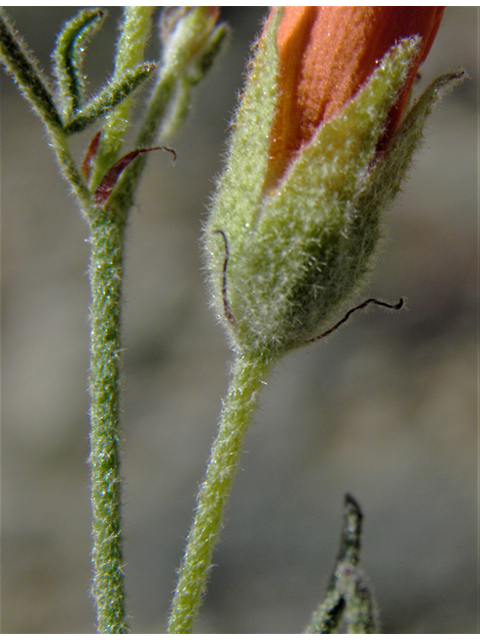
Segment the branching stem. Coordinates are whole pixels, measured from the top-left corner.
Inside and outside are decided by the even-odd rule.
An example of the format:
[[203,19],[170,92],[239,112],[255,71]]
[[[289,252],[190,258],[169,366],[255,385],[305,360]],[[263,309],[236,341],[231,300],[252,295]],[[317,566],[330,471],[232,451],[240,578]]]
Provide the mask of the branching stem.
[[[136,148],[120,157],[126,129],[131,122],[134,93],[158,66],[143,61],[144,51],[151,28],[153,7],[127,6],[124,11],[116,52],[114,74],[102,90],[88,100],[84,94],[82,63],[86,41],[98,30],[104,15],[101,10],[84,10],[66,24],[57,39],[54,61],[57,90],[54,94],[35,57],[28,50],[5,16],[0,10],[0,61],[45,125],[62,173],[69,183],[90,226],[91,346],[90,386],[91,452],[90,457],[92,481],[94,592],[99,633],[127,633],[123,585],[119,441],[119,388],[121,296],[123,264],[124,229],[145,164],[145,152],[150,150],[165,121],[176,115],[174,125],[178,126],[190,103],[190,91],[176,92],[177,85],[194,85],[205,75],[226,36],[226,26],[216,26],[219,11],[206,8],[186,8],[176,14],[175,34],[167,32],[162,39],[163,55],[172,68],[158,70],[157,81],[138,134]],[[215,473],[207,478],[205,490],[201,494],[200,523],[192,538],[197,556],[193,581],[186,563],[187,592],[192,594],[184,624],[188,627],[197,608],[224,503],[228,495],[235,465],[265,366],[262,358],[246,362],[240,358],[235,377],[239,390],[232,389],[229,397],[230,407],[224,411],[226,430],[233,429],[217,446],[212,460]],[[68,149],[68,137],[104,120],[103,125],[90,144],[82,169],[78,169]],[[207,540],[201,541],[204,509],[213,517]],[[172,148],[154,146],[173,153]]]

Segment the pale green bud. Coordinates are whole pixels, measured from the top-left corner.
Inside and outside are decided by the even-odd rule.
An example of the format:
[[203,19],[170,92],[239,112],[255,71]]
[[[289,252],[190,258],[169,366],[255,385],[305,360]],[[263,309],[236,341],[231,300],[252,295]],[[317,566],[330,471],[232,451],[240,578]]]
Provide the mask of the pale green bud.
[[301,345],[317,334],[364,281],[371,268],[380,236],[383,212],[398,191],[413,153],[421,140],[424,121],[442,89],[459,80],[461,74],[451,74],[435,81],[405,117],[383,150],[379,151],[388,116],[408,78],[414,61],[418,57],[420,37],[405,38],[387,53],[362,89],[330,120],[320,125],[310,141],[298,150],[278,182],[266,181],[270,157],[271,133],[279,92],[277,85],[278,57],[276,43],[278,13],[266,30],[257,47],[243,96],[237,113],[225,170],[219,181],[204,235],[205,252],[215,308],[227,326],[235,348],[240,351],[253,350],[277,356]]

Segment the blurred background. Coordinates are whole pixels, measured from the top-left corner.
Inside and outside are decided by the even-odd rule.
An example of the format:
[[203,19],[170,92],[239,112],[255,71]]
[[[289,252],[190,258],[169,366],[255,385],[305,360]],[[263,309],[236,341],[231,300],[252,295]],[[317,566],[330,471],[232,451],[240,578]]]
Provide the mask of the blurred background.
[[[250,430],[214,563],[207,595],[194,629],[199,633],[300,633],[322,597],[337,553],[345,491],[355,496],[364,511],[362,566],[376,594],[384,633],[471,633],[478,631],[477,538],[477,342],[478,22],[477,7],[449,7],[423,72],[421,84],[462,64],[471,77],[446,98],[428,122],[424,146],[414,161],[410,178],[387,219],[388,236],[366,295],[394,301],[403,295],[408,301],[407,311],[360,313],[327,340],[284,358],[271,377]],[[88,441],[88,232],[68,188],[59,175],[42,126],[7,77],[1,75],[2,342],[2,632],[7,633],[90,633],[96,629],[91,595]],[[226,7],[221,16],[232,25],[231,46],[198,90],[187,125],[171,143],[178,155],[174,166],[168,154],[152,155],[128,228],[123,335],[123,445],[125,568],[130,626],[137,633],[163,632],[175,578],[226,387],[231,356],[222,331],[209,308],[200,259],[199,237],[214,179],[220,171],[224,142],[251,45],[266,7]],[[10,7],[8,11],[48,72],[56,31],[74,13],[71,7]],[[85,65],[93,91],[110,74],[120,9],[112,7],[103,30],[95,37]],[[76,157],[81,159],[89,135],[73,140]],[[158,40],[153,37],[148,58],[158,57]]]

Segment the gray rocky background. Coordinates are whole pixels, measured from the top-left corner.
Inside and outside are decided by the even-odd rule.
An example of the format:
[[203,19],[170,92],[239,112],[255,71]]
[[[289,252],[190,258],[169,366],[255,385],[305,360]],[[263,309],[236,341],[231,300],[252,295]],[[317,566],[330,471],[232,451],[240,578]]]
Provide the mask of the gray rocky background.
[[[431,54],[422,71],[422,83],[462,63],[472,78],[447,97],[430,120],[423,149],[388,219],[389,237],[365,296],[408,300],[408,310],[394,315],[378,311],[358,315],[326,341],[293,354],[276,367],[251,428],[219,544],[205,602],[194,630],[207,633],[299,633],[322,596],[337,550],[344,492],[352,492],[364,510],[363,566],[376,594],[385,633],[466,633],[478,631],[477,548],[477,207],[478,15],[476,7],[448,8]],[[94,615],[89,593],[91,576],[87,398],[88,336],[87,228],[58,172],[42,126],[17,93],[10,79],[1,77],[2,349],[2,629],[4,633],[93,633]],[[198,239],[214,177],[220,170],[225,134],[248,53],[265,8],[227,8],[223,14],[233,27],[231,47],[200,89],[187,126],[173,142],[179,158],[173,167],[169,155],[152,155],[128,230],[125,295],[123,391],[123,444],[125,572],[132,631],[142,633],[163,632],[175,576],[226,386],[230,356],[222,330],[212,316],[203,282]],[[73,13],[70,7],[12,7],[9,11],[47,70],[57,28]],[[119,11],[113,7],[104,30],[95,38],[86,68],[94,88],[109,74]],[[73,144],[79,159],[88,141],[83,137]]]

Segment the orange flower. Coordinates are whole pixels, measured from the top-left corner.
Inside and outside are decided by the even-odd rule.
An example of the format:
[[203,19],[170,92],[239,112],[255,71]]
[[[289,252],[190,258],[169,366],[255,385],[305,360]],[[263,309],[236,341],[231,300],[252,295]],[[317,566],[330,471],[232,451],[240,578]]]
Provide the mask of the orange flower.
[[422,37],[418,58],[412,66],[408,78],[389,115],[382,144],[386,143],[397,127],[408,100],[409,94],[419,66],[425,59],[432,45],[443,15],[444,7],[416,6],[291,6],[285,7],[277,38],[280,70],[279,82],[281,93],[272,132],[271,161],[266,184],[275,184],[282,175],[292,155],[311,139],[320,124],[333,118],[348,101],[352,99],[368,79],[384,56],[400,39],[418,35]]

